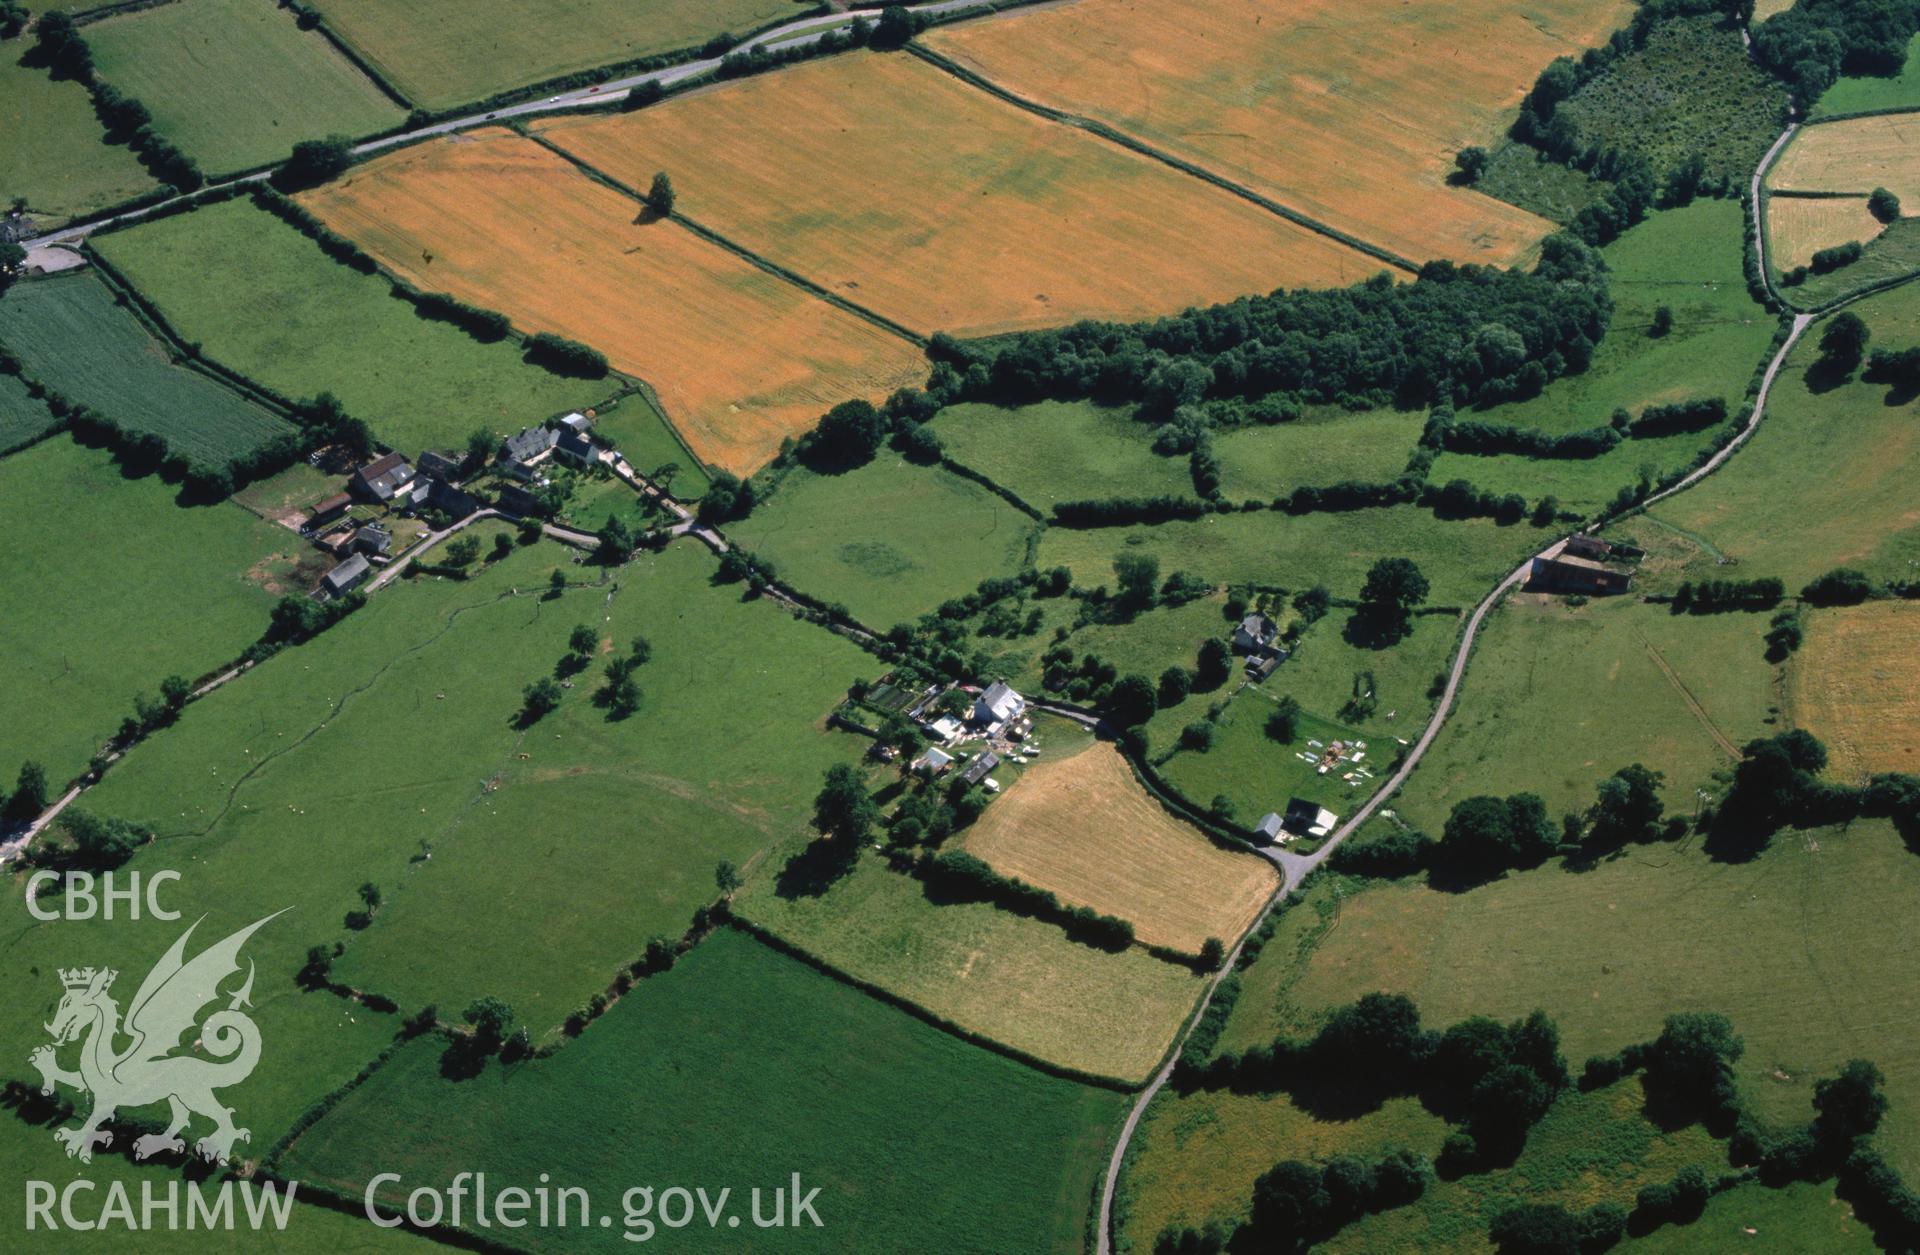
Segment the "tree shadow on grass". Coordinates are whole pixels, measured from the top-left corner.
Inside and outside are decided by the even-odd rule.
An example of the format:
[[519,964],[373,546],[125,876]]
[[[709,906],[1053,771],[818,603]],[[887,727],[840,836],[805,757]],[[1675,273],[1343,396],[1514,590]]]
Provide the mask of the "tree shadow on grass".
[[775,893],[783,899],[794,900],[805,897],[821,897],[836,883],[852,871],[858,854],[858,846],[831,839],[815,839],[789,859],[775,879]]
[[1411,634],[1411,616],[1356,610],[1349,618],[1342,631],[1343,640],[1353,647],[1376,651],[1390,648],[1398,644]]

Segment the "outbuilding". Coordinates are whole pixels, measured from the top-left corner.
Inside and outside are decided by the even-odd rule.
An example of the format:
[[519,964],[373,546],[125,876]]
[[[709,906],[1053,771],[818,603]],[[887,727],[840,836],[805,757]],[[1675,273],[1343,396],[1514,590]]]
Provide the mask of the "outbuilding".
[[321,582],[321,590],[329,597],[338,596],[352,589],[365,580],[370,572],[369,563],[363,555],[355,553],[325,574]]

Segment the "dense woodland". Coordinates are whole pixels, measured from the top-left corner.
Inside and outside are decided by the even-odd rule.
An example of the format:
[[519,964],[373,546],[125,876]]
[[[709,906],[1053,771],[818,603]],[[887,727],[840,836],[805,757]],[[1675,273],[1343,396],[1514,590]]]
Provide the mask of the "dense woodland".
[[976,341],[936,337],[929,351],[937,362],[930,390],[946,398],[1018,404],[1047,398],[1140,402],[1144,418],[1165,418],[1186,405],[1227,405],[1274,397],[1363,408],[1395,404],[1490,404],[1533,395],[1554,379],[1585,368],[1613,312],[1603,262],[1596,251],[1571,236],[1555,235],[1544,241],[1541,260],[1531,273],[1430,261],[1414,283],[1397,283],[1384,274],[1355,287],[1332,291],[1279,291],[1139,324],[1083,322],[1065,328]]

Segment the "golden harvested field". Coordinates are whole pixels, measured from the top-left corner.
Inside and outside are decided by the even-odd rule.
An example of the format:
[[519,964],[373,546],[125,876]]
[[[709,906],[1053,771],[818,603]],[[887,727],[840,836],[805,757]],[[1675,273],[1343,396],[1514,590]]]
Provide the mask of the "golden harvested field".
[[1526,255],[1554,224],[1490,197],[1444,183],[1459,147],[1495,142],[1538,73],[1560,54],[1578,55],[1625,23],[1633,8],[1626,0],[1409,0],[1389,6],[1338,0],[1293,0],[1284,6],[1209,0],[1080,0],[1055,7],[939,28],[923,37],[930,47],[1020,96],[1094,119],[1260,192],[1298,211],[1409,258],[1511,263]]
[[1810,191],[1850,191],[1864,194],[1884,185],[1902,200],[1904,214],[1920,213],[1920,112],[1865,117],[1805,127],[1790,143],[1768,175],[1770,188]]
[[1025,771],[1004,797],[993,803],[966,836],[965,849],[1003,873],[1056,893],[1067,905],[1082,905],[1132,921],[1139,941],[1196,955],[1209,936],[1231,946],[1279,885],[1276,869],[1255,855],[1227,852],[1166,812],[1138,783],[1121,755],[1109,745],[1096,744],[1064,759],[1045,760]]
[[1790,690],[1795,723],[1818,737],[1829,747],[1832,775],[1858,784],[1875,771],[1920,772],[1920,604],[1897,602],[1878,602],[1809,614],[1807,640],[1791,668]]
[[845,297],[920,331],[978,335],[1065,323],[1084,318],[1132,320],[1284,287],[1347,286],[1385,268],[1379,260],[1278,217],[1211,185],[1080,130],[1047,121],[975,89],[915,57],[861,52],[739,81],[633,114],[556,119],[535,125],[541,136],[630,187],[645,187],[657,169],[672,172],[681,213]]
[[772,458],[784,438],[805,432],[835,403],[857,397],[873,399],[923,380],[927,369],[918,348],[783,281],[669,221],[638,222],[636,203],[594,181],[541,145],[502,129],[490,128],[409,148],[369,163],[299,199],[313,212],[409,282],[505,313],[523,331],[556,333],[599,348],[616,368],[645,378],[658,392],[672,421],[703,461],[737,472],[749,472]]
[[1868,242],[1877,237],[1885,228],[1867,209],[1866,197],[1814,198],[1773,196],[1767,199],[1766,216],[1770,260],[1776,269],[1784,270],[1809,263],[1815,251],[1853,241]]

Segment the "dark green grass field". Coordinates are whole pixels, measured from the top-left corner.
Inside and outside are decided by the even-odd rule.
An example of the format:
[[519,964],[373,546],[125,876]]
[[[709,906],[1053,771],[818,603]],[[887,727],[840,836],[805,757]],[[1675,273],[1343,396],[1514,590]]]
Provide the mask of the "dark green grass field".
[[72,400],[110,416],[125,429],[156,434],[189,461],[223,464],[248,454],[275,437],[293,430],[291,425],[203,375],[171,364],[162,345],[150,336],[131,312],[117,307],[110,291],[91,274],[79,274],[14,284],[0,300],[0,339],[22,359],[27,373]]
[[0,132],[8,138],[0,148],[0,197],[25,197],[31,213],[45,225],[57,224],[150,191],[157,186],[128,147],[107,145],[85,88],[75,81],[54,82],[45,69],[21,66],[18,62],[32,42],[24,37],[0,46]]
[[[1775,575],[1795,590],[1814,576],[1841,564],[1856,567],[1882,578],[1914,578],[1913,562],[1920,559],[1920,516],[1916,515],[1912,486],[1920,455],[1920,424],[1915,424],[1916,399],[1900,390],[1852,378],[1840,384],[1808,374],[1824,324],[1815,323],[1795,348],[1776,382],[1765,419],[1751,439],[1728,464],[1694,488],[1654,507],[1653,517],[1702,539],[1738,564],[1741,576]],[[1920,284],[1911,283],[1848,307],[1868,323],[1876,344],[1896,348],[1920,343]]]
[[1490,147],[1488,165],[1474,186],[1479,191],[1563,224],[1571,222],[1581,209],[1599,200],[1610,184],[1551,159],[1532,146],[1508,139]]
[[[52,1134],[56,1125],[29,1122],[12,1108],[0,1110],[0,1168],[20,1180],[46,1181],[59,1191],[76,1182],[95,1182],[92,1194],[82,1186],[75,1194],[77,1219],[92,1220],[85,1200],[104,1201],[114,1187],[123,1187],[134,1204],[136,1220],[143,1185],[164,1200],[170,1187],[181,1192],[180,1227],[165,1228],[165,1211],[155,1212],[157,1225],[146,1230],[116,1223],[81,1233],[67,1229],[55,1207],[52,1232],[36,1219],[36,1228],[28,1231],[24,1189],[0,1193],[0,1224],[8,1227],[10,1251],[37,1252],[79,1248],[93,1251],[204,1255],[210,1245],[205,1227],[186,1228],[186,1180],[201,1178],[200,1169],[184,1167],[178,1160],[137,1164],[119,1152],[121,1142],[86,1165],[67,1158]],[[337,1211],[312,1200],[311,1191],[296,1191],[286,1227],[280,1230],[223,1234],[214,1249],[243,1250],[256,1245],[280,1255],[434,1255],[446,1248],[404,1229],[382,1229],[368,1222],[362,1213]],[[216,1175],[202,1185],[207,1203],[215,1204],[223,1177]],[[237,1217],[245,1217],[244,1187],[234,1182],[233,1208]],[[243,1124],[253,1116],[241,1106],[235,1120]]]
[[916,466],[885,450],[871,463],[843,474],[821,475],[800,468],[789,473],[768,502],[756,508],[749,518],[728,526],[729,537],[774,564],[781,579],[823,601],[844,603],[859,620],[881,629],[930,611],[943,601],[970,591],[985,577],[1015,575],[1027,558],[1029,541],[1040,525],[989,490],[943,469]]
[[56,425],[57,421],[42,401],[33,398],[18,377],[0,374],[0,451],[9,451],[22,447]]
[[253,0],[178,0],[155,9],[133,12],[90,25],[84,32],[100,77],[148,106],[156,130],[179,146],[211,176],[284,159],[297,141],[337,134],[357,137],[388,129],[403,121],[406,113],[316,31],[299,30],[292,11]]
[[7,611],[0,618],[0,663],[9,717],[0,722],[0,773],[10,785],[22,759],[36,758],[56,785],[74,777],[132,707],[135,691],[154,695],[162,678],[175,673],[191,678],[232,659],[265,630],[273,598],[248,572],[273,554],[291,549],[298,539],[229,504],[185,508],[175,504],[175,490],[153,477],[128,480],[104,453],[56,436],[0,460],[0,521],[13,539],[0,550],[0,586],[8,590]]
[[[731,1188],[730,1210],[747,1217],[751,1189],[789,1185],[793,1173],[820,1192],[815,1205],[823,1227],[787,1228],[759,1238],[792,1250],[907,1249],[1078,1251],[1110,1128],[1126,1099],[1120,1095],[1058,1080],[960,1041],[725,928],[702,943],[670,972],[643,982],[582,1036],[551,1057],[454,1083],[440,1078],[438,1043],[428,1038],[406,1049],[296,1143],[283,1170],[359,1198],[373,1165],[403,1175],[403,1189],[477,1169],[499,1184],[534,1185],[539,1174],[592,1190],[595,1212],[613,1216],[611,1227],[522,1231],[516,1238],[530,1249],[629,1249],[620,1194],[632,1186]],[[752,1223],[743,1217],[738,1232],[696,1225],[660,1234],[685,1247],[738,1250]],[[432,1128],[433,1137],[393,1139],[395,1127]]]
[[484,344],[449,323],[422,318],[411,304],[395,297],[386,278],[361,274],[335,262],[292,227],[243,198],[102,237],[94,245],[156,305],[184,339],[201,342],[210,357],[288,396],[303,398],[330,390],[383,441],[413,456],[425,447],[459,446],[476,427],[506,433],[602,399],[615,385],[564,378],[524,362],[514,340]]
[[1815,117],[1892,108],[1920,107],[1920,34],[1909,42],[1905,62],[1900,74],[1889,77],[1843,77],[1825,92],[1811,111]]
[[443,109],[553,77],[616,62],[698,46],[726,30],[741,35],[778,18],[801,16],[806,10],[789,0],[673,0],[640,6],[615,0],[550,0],[532,22],[523,6],[507,0],[323,0],[316,6],[332,27],[414,103],[427,109]]

